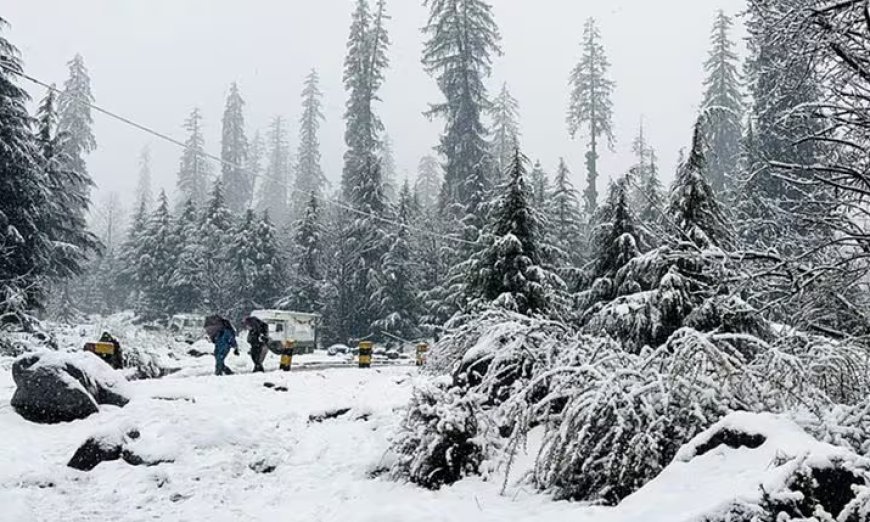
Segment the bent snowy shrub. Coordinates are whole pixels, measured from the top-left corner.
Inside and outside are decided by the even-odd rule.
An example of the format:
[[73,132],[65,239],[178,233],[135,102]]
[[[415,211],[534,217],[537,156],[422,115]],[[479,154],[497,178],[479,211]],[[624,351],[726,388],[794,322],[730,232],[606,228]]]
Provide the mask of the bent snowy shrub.
[[450,385],[447,380],[435,380],[423,383],[415,388],[406,418],[393,444],[397,457],[392,469],[392,475],[397,478],[406,479],[428,489],[436,489],[455,482],[469,475],[478,474],[487,455],[491,453],[483,417],[476,412],[478,398]]

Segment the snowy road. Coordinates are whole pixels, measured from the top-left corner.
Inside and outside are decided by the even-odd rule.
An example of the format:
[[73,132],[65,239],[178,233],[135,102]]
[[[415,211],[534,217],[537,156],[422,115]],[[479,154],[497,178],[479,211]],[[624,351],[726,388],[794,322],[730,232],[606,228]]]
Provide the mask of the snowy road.
[[[192,376],[133,382],[136,397],[125,409],[109,408],[83,421],[50,426],[32,424],[19,417],[8,405],[13,389],[6,369],[0,384],[0,507],[0,520],[21,521],[86,520],[257,521],[262,520],[315,521],[363,521],[538,520],[545,512],[552,520],[585,518],[592,511],[520,491],[504,497],[498,495],[499,484],[472,479],[435,493],[370,475],[383,466],[390,435],[401,418],[400,408],[407,403],[416,368],[398,367],[363,370],[353,368],[224,377]],[[121,461],[103,463],[90,473],[75,471],[65,465],[82,441],[96,433],[117,432],[134,427],[142,433],[136,449],[145,455],[175,462],[149,467],[133,467]],[[352,410],[335,419],[309,423],[309,416],[348,406]]]

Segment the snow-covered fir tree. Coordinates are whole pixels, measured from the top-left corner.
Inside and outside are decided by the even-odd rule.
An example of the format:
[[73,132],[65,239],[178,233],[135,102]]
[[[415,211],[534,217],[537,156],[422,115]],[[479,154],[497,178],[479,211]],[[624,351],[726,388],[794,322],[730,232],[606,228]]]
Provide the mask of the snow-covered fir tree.
[[192,200],[187,200],[175,220],[173,234],[173,240],[178,249],[177,261],[169,280],[172,298],[172,310],[177,313],[191,313],[201,311],[205,281],[202,269],[204,261],[203,257],[208,254],[201,248],[201,240],[200,229],[201,221],[198,209]]
[[419,285],[419,269],[413,249],[412,234],[409,228],[414,220],[415,205],[409,184],[406,180],[399,194],[396,212],[397,225],[392,230],[387,239],[388,246],[381,263],[381,269],[376,282],[377,288],[373,296],[379,315],[373,326],[374,332],[385,332],[389,335],[410,341],[416,340],[420,335],[420,307],[418,299]]
[[180,165],[177,180],[177,185],[179,193],[179,204],[191,199],[198,207],[206,200],[212,180],[212,169],[208,159],[205,154],[205,148],[202,122],[203,118],[201,112],[198,108],[194,108],[184,123],[184,129],[189,133],[185,143],[185,147],[180,160]]
[[[444,118],[445,126],[438,151],[445,157],[444,180],[440,201],[442,208],[453,220],[464,221],[464,237],[473,241],[484,218],[483,205],[490,187],[488,166],[489,160],[489,146],[482,116],[489,106],[484,80],[490,75],[493,56],[501,53],[499,45],[500,35],[493,17],[491,5],[484,0],[428,0],[424,3],[429,7],[429,18],[424,30],[426,38],[423,54],[423,63],[427,71],[435,77],[445,100],[432,105],[429,115]],[[465,216],[476,218],[469,221]]]
[[666,205],[664,190],[658,171],[658,160],[655,149],[647,141],[644,124],[641,120],[638,132],[632,144],[632,150],[635,155],[635,163],[630,169],[629,178],[631,202],[634,209],[640,226],[646,229],[647,240],[657,236],[663,220],[663,211]]
[[253,184],[250,174],[246,171],[247,162],[248,144],[245,132],[244,101],[239,91],[237,83],[233,81],[228,95],[222,121],[221,157],[223,161],[221,168],[221,177],[222,183],[225,188],[228,208],[235,214],[239,214],[248,208],[252,198]]
[[135,195],[135,200],[134,209],[144,205],[145,209],[150,209],[153,205],[152,179],[151,164],[151,154],[150,147],[146,146],[141,150],[139,157],[139,166],[138,177]]
[[377,156],[382,150],[381,134],[383,126],[374,109],[378,91],[384,80],[384,72],[388,64],[387,51],[390,42],[385,25],[388,18],[383,0],[379,0],[372,11],[367,0],[358,0],[353,14],[345,61],[344,82],[348,97],[345,114],[345,139],[348,149],[345,154],[342,180],[343,198],[356,212],[351,217],[350,240],[358,253],[351,269],[351,315],[348,321],[351,336],[361,338],[369,334],[376,315],[371,295],[374,290],[372,275],[378,271],[385,246],[383,220],[389,210],[385,193],[382,159]]
[[603,279],[613,279],[617,272],[640,253],[638,224],[636,217],[631,207],[628,180],[624,176],[610,183],[607,197],[592,219],[592,228],[590,234],[590,251],[592,259],[591,271],[593,286],[605,286],[605,293],[609,295],[613,294],[612,283],[599,283]]
[[520,147],[519,103],[511,94],[505,81],[497,97],[492,100],[492,104],[488,111],[491,121],[492,136],[491,141],[491,152],[493,159],[496,177],[494,183],[499,183],[504,179],[513,160],[515,150]]
[[294,219],[298,220],[305,215],[310,196],[323,197],[326,188],[327,182],[321,166],[321,159],[319,135],[319,129],[325,118],[323,113],[322,102],[323,95],[319,85],[319,76],[316,70],[312,70],[306,78],[302,94],[302,115],[300,119],[300,140],[297,157],[295,190],[291,196]]
[[436,209],[442,184],[441,168],[436,158],[428,155],[421,158],[417,170],[417,177],[414,186],[414,191],[421,206],[426,209]]
[[170,288],[170,279],[175,268],[178,250],[177,245],[173,244],[173,222],[166,193],[161,191],[154,212],[149,216],[147,225],[140,237],[140,243],[137,250],[140,257],[136,262],[137,279],[141,292],[136,311],[140,317],[147,320],[162,319],[171,315],[172,307],[172,296]]
[[96,140],[92,130],[93,122],[90,105],[95,101],[92,93],[90,77],[84,63],[84,59],[79,53],[68,63],[69,71],[69,76],[64,85],[62,96],[58,99],[59,130],[66,136],[63,147],[67,162],[66,169],[78,173],[79,179],[77,183],[69,185],[66,190],[79,192],[78,198],[89,199],[92,182],[88,172],[85,157],[96,149]]
[[289,192],[291,168],[291,163],[285,119],[277,115],[271,123],[266,141],[268,149],[267,156],[267,164],[260,187],[257,208],[260,212],[268,212],[278,227],[282,228],[289,224]]
[[253,208],[256,202],[256,196],[258,187],[262,184],[263,166],[263,158],[265,151],[265,145],[263,139],[258,129],[251,140],[246,160],[245,171],[250,177],[252,189],[251,199],[247,204],[247,208]]
[[74,170],[75,162],[69,159],[67,140],[72,138],[58,129],[54,90],[50,90],[38,108],[38,139],[40,151],[40,166],[44,179],[47,201],[45,207],[41,210],[40,227],[51,242],[51,253],[49,265],[49,274],[55,281],[81,275],[89,256],[98,252],[101,248],[98,238],[89,231],[86,216],[89,211],[90,202],[89,198],[91,179],[84,173]]
[[468,283],[466,290],[472,309],[489,306],[494,306],[522,314],[546,314],[552,306],[550,291],[551,277],[544,268],[548,263],[542,243],[544,232],[541,216],[531,203],[533,195],[528,183],[526,165],[528,161],[517,149],[507,182],[500,187],[500,192],[493,202],[482,237],[484,248],[466,264]]
[[722,195],[724,191],[732,189],[741,150],[743,112],[744,108],[740,76],[738,71],[739,61],[730,35],[733,25],[732,19],[721,10],[717,14],[711,38],[712,47],[707,60],[704,65],[707,75],[702,109],[705,114],[705,140],[708,144],[708,170],[711,184],[716,193]]
[[32,120],[26,108],[29,98],[26,92],[18,85],[16,73],[23,72],[17,48],[7,40],[3,34],[7,27],[5,19],[0,18],[0,62],[5,67],[0,69],[0,139],[0,198],[0,214],[3,226],[0,230],[0,253],[5,261],[0,266],[0,309],[4,313],[20,313],[40,305],[41,299],[38,283],[48,267],[51,244],[45,232],[39,228],[41,215],[47,203],[43,176],[40,171],[38,145],[32,132]]
[[253,210],[249,209],[240,223],[232,233],[232,243],[236,246],[228,255],[229,268],[232,272],[233,308],[231,316],[238,321],[255,309],[273,308],[286,282],[284,267],[287,262],[280,255],[276,231],[267,214],[260,217],[256,216]]
[[204,303],[209,310],[228,315],[232,313],[235,300],[235,290],[232,285],[233,273],[229,261],[232,251],[234,223],[233,216],[227,207],[222,184],[219,180],[214,186],[202,212],[199,230],[199,246],[201,253],[199,269],[203,284]]
[[[747,14],[748,52],[744,75],[751,100],[748,110],[748,121],[752,128],[752,142],[745,151],[743,190],[739,202],[742,215],[740,222],[743,239],[761,248],[775,247],[782,252],[794,253],[811,244],[820,244],[829,240],[823,226],[812,225],[806,216],[825,215],[827,197],[824,186],[805,183],[813,178],[813,172],[805,167],[818,164],[822,150],[820,141],[805,138],[816,135],[822,123],[807,112],[812,109],[794,110],[813,106],[820,101],[820,78],[812,60],[804,59],[798,47],[800,40],[796,38],[782,38],[782,28],[779,23],[793,8],[791,1],[777,0],[763,3],[751,1]],[[780,168],[776,164],[789,166]]]
[[324,273],[324,243],[325,239],[322,211],[319,198],[312,194],[309,199],[304,215],[296,224],[289,287],[287,294],[281,301],[281,305],[297,311],[313,313],[321,313],[324,305],[323,299]]
[[142,283],[139,276],[138,262],[148,221],[148,210],[142,201],[134,212],[130,221],[126,236],[120,247],[118,255],[119,259],[119,267],[116,284],[122,289],[124,294],[122,300],[125,305],[136,308],[141,295]]
[[567,164],[564,159],[560,158],[552,190],[548,197],[549,201],[550,225],[555,247],[564,255],[561,264],[577,267],[581,266],[586,253],[586,219],[582,212],[580,197],[570,180],[570,172]]
[[695,128],[692,148],[686,161],[679,169],[671,191],[668,212],[671,223],[679,228],[681,233],[701,248],[708,248],[713,246],[727,247],[731,240],[732,234],[716,196],[715,190],[708,180],[710,170],[706,160],[707,155],[705,143],[705,119],[702,115]]
[[529,182],[532,193],[532,205],[541,212],[546,212],[548,204],[548,196],[550,192],[550,180],[539,159],[534,164],[529,177]]
[[394,147],[392,139],[388,134],[384,133],[381,143],[381,156],[382,174],[385,196],[388,202],[393,203],[397,202],[398,193],[399,189],[397,177],[398,175],[396,162],[394,154]]
[[588,135],[589,141],[586,155],[587,177],[587,187],[584,193],[585,212],[589,215],[593,214],[598,204],[598,179],[599,139],[604,138],[611,149],[614,143],[612,95],[616,84],[608,76],[610,64],[606,56],[597,24],[592,17],[585,22],[582,45],[583,55],[571,74],[571,95],[567,120],[572,137],[580,133]]

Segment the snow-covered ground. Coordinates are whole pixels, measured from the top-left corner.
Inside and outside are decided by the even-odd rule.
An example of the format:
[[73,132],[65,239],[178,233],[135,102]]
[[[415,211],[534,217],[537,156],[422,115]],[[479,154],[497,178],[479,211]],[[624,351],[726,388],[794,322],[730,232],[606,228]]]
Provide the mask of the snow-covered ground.
[[[803,454],[834,455],[840,450],[814,441],[793,424],[769,416],[743,422],[776,435],[758,449],[721,447],[695,459],[691,443],[658,478],[614,508],[591,507],[569,502],[557,502],[517,481],[533,461],[541,436],[536,430],[530,434],[528,455],[518,455],[506,493],[501,495],[503,477],[471,478],[434,492],[391,480],[380,474],[390,462],[388,449],[416,379],[422,378],[410,363],[366,369],[353,368],[351,356],[330,357],[323,353],[295,357],[293,371],[251,374],[248,355],[230,356],[228,363],[238,374],[227,377],[213,377],[213,357],[189,355],[190,347],[167,344],[157,338],[126,331],[123,341],[129,345],[138,342],[175,366],[177,371],[164,378],[130,381],[132,400],[125,408],[106,406],[87,419],[56,425],[39,425],[24,420],[9,405],[15,388],[10,370],[13,357],[0,358],[0,521],[274,521],[459,521],[694,522],[700,515],[718,510],[735,500],[756,501],[762,484],[769,490],[789,469],[772,464],[787,450],[795,459]],[[102,463],[89,473],[67,468],[67,462],[89,436],[121,436],[134,428],[140,435],[128,445],[146,460],[164,462],[153,466],[131,466],[122,460]],[[74,338],[60,342],[74,350],[80,339]],[[339,410],[347,411],[333,418],[311,420]],[[210,344],[194,344],[194,351],[208,352]],[[271,354],[265,366],[275,369],[278,359]],[[343,361],[349,366],[323,368]]]
[[[384,465],[391,432],[402,417],[397,410],[407,403],[416,370],[412,366],[362,370],[354,368],[238,375],[227,377],[174,375],[163,379],[131,382],[135,399],[124,408],[104,407],[100,413],[81,421],[56,425],[37,425],[20,418],[8,404],[14,388],[9,371],[3,371],[0,382],[0,520],[21,521],[78,520],[138,521],[142,520],[239,521],[252,520],[348,521],[531,520],[546,511],[559,519],[559,512],[583,513],[576,505],[555,504],[545,496],[514,491],[508,496],[499,496],[500,483],[469,480],[435,493],[370,475]],[[104,462],[91,472],[76,471],[65,466],[78,447],[91,435],[126,430],[134,426],[142,433],[136,449],[150,456],[175,462],[149,467],[128,465],[122,461]],[[309,423],[309,416],[348,406],[351,411],[335,419]],[[265,387],[265,383],[287,388],[287,392]],[[237,368],[244,369],[243,358],[236,358]]]

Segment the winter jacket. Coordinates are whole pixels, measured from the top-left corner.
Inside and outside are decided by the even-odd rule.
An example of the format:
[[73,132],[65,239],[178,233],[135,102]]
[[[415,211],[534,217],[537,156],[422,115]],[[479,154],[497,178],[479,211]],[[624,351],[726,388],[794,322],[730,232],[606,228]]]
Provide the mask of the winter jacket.
[[268,325],[259,319],[251,318],[249,321],[249,327],[247,339],[249,344],[252,348],[266,346],[269,342],[269,338]]
[[234,331],[230,328],[223,328],[217,335],[214,340],[215,346],[215,354],[221,356],[225,356],[229,353],[231,349],[237,347],[237,343]]

